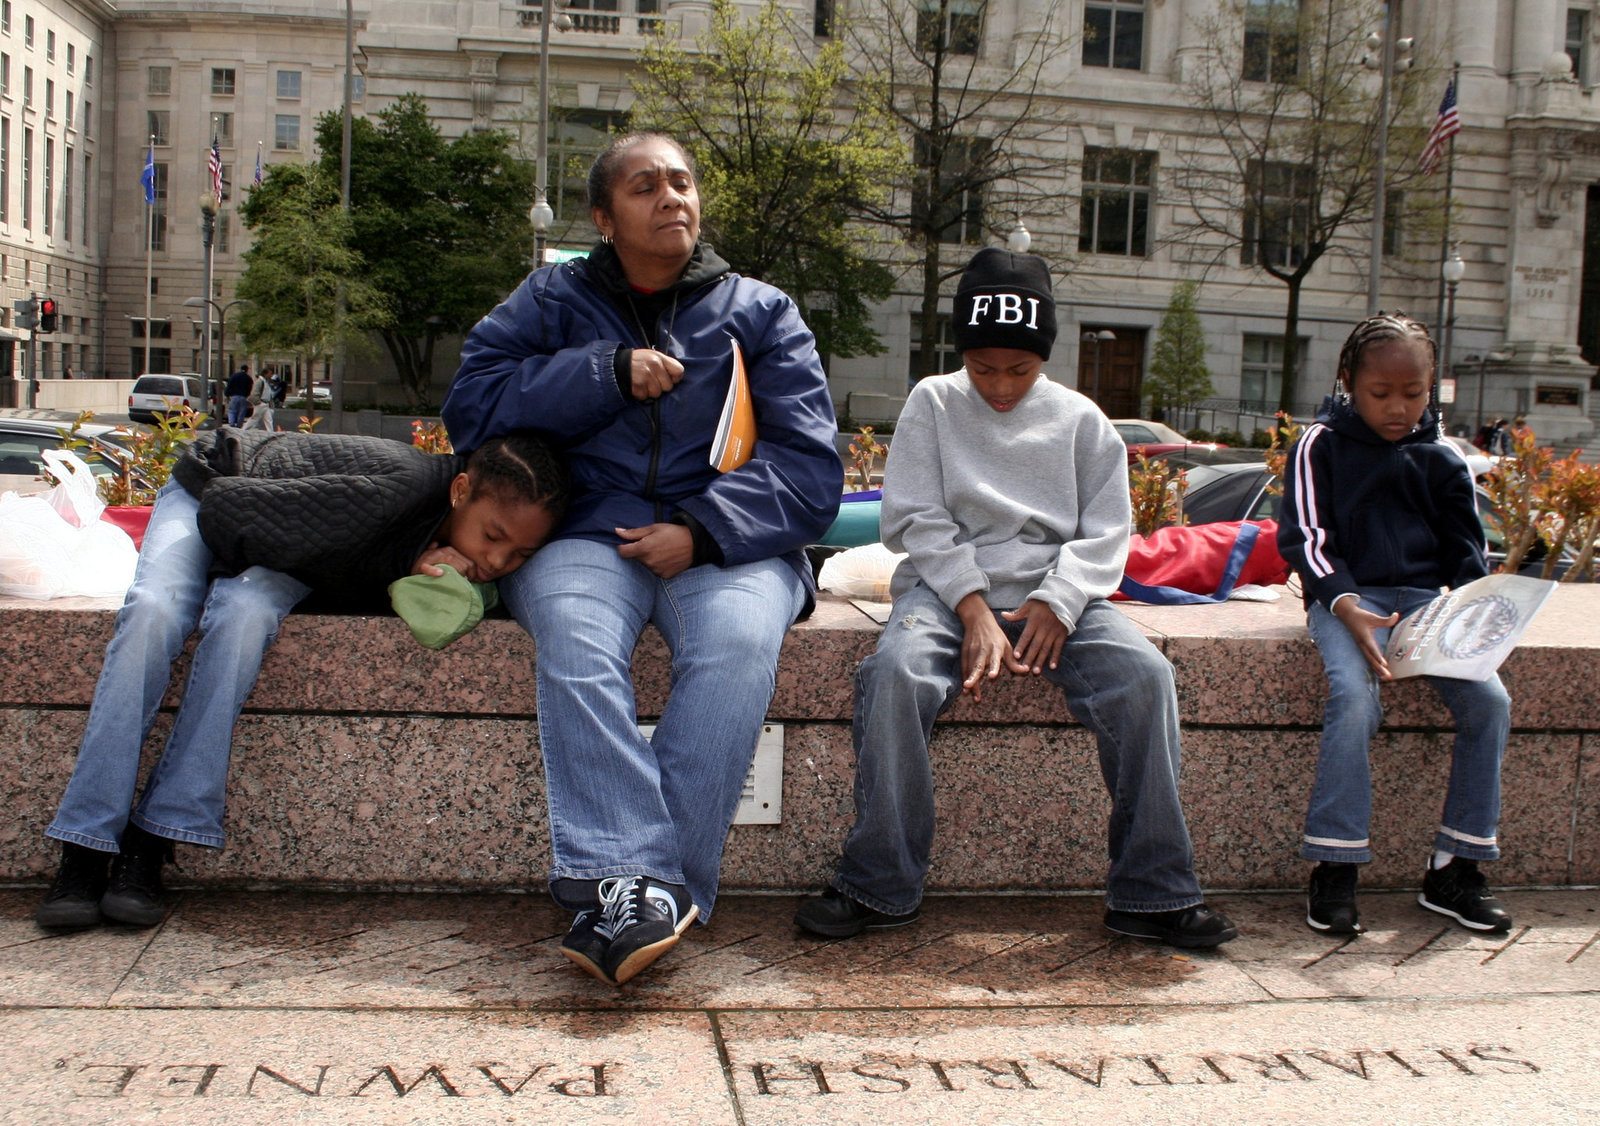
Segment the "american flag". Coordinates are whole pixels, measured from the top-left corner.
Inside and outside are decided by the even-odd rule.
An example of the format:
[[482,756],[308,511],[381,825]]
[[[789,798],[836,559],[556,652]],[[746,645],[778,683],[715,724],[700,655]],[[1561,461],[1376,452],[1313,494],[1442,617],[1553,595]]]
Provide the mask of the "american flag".
[[208,174],[212,193],[215,199],[220,203],[223,197],[222,164],[217,136],[214,136],[208,159]]
[[259,142],[257,151],[253,182],[254,186],[259,186],[262,182],[263,176],[261,147]]
[[1449,83],[1439,108],[1437,116],[1427,137],[1419,162],[1419,171],[1423,174],[1430,174],[1436,170],[1442,161],[1449,141],[1461,128],[1457,107],[1455,82],[1453,78]]

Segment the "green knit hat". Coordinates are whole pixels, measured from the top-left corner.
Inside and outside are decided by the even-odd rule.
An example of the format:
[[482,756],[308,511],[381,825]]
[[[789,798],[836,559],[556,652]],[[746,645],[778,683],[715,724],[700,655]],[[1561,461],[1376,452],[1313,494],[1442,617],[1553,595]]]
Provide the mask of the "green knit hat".
[[388,589],[393,609],[404,620],[419,643],[430,649],[442,649],[473,629],[499,601],[495,583],[471,583],[451,566],[442,565],[443,574],[437,577],[424,574],[411,575],[391,583]]

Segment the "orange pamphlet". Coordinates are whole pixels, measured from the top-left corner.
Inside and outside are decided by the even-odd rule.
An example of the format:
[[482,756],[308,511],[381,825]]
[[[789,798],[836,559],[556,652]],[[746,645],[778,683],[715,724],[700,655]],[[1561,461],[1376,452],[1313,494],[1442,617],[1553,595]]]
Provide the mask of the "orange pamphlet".
[[730,336],[732,359],[730,384],[718,423],[710,455],[710,464],[720,472],[728,472],[739,467],[750,459],[756,439],[756,432],[753,408],[745,364],[738,341]]

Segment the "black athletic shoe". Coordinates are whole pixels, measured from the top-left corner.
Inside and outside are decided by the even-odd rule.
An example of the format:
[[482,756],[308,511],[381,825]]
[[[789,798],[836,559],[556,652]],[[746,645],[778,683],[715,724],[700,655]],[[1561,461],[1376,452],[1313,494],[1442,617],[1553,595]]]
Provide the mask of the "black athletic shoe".
[[1356,890],[1359,870],[1356,864],[1324,861],[1317,864],[1311,874],[1308,891],[1306,923],[1320,933],[1335,935],[1355,935],[1363,932],[1356,901]]
[[884,929],[904,926],[919,920],[920,907],[905,914],[890,914],[878,911],[846,896],[833,887],[828,887],[818,896],[808,898],[802,902],[795,915],[794,922],[801,929],[820,937],[839,938],[853,937],[868,929]]
[[72,843],[63,843],[61,864],[52,886],[36,908],[35,917],[37,924],[45,928],[78,929],[98,925],[102,920],[99,903],[107,885],[107,874],[112,854]]
[[1150,939],[1181,948],[1208,948],[1218,946],[1237,937],[1238,929],[1225,915],[1203,904],[1168,912],[1150,913],[1107,910],[1104,917],[1104,926],[1115,933],[1133,937]]
[[625,876],[606,880],[599,886],[603,915],[600,925],[610,937],[603,961],[605,979],[620,985],[634,977],[671,948],[697,916],[698,910],[689,898],[686,888],[640,876]]
[[112,862],[108,886],[99,903],[100,912],[106,919],[141,927],[153,926],[163,921],[166,906],[161,868],[173,855],[173,841],[152,834],[130,822],[124,831],[121,850]]
[[579,912],[559,948],[564,955],[589,974],[609,984],[616,984],[608,977],[604,966],[605,956],[610,943],[609,932],[604,929],[602,911],[597,907]]
[[1455,856],[1444,868],[1428,868],[1418,900],[1423,907],[1454,919],[1464,926],[1477,931],[1500,933],[1508,932],[1512,924],[1511,916],[1487,888],[1485,879],[1476,861]]

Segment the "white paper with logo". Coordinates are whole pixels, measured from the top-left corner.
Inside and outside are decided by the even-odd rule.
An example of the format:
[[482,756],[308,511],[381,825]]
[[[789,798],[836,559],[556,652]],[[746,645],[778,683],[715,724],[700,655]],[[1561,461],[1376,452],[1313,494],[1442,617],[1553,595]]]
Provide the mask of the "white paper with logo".
[[1394,678],[1430,675],[1477,681],[1488,680],[1515,647],[1532,619],[1554,590],[1555,582],[1517,575],[1492,574],[1439,597],[1394,626],[1384,653]]

